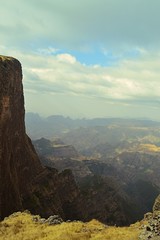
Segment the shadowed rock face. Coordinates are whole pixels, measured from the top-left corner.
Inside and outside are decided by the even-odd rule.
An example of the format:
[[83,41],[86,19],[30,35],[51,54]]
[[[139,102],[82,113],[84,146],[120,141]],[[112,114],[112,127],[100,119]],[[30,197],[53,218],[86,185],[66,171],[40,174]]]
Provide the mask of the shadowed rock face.
[[[39,161],[32,147],[28,138],[25,133],[24,118],[24,103],[22,81],[22,76],[21,65],[17,60],[12,58],[0,57],[0,213],[1,217],[3,217],[14,211],[22,208],[22,203],[21,194],[28,191],[30,187],[30,183],[35,175],[39,172],[41,168],[39,164]],[[28,180],[26,185],[26,179]]]
[[[18,60],[8,57],[0,56],[0,219],[2,219],[12,213],[12,212],[26,208],[30,210],[34,213],[42,214],[43,216],[47,216],[56,213],[60,214],[64,218],[68,215],[70,210],[68,206],[72,206],[72,205],[79,193],[75,183],[71,172],[69,171],[59,174],[57,170],[53,169],[53,170],[42,167],[29,138],[28,137],[25,132],[24,117],[24,102],[22,80],[22,74],[21,65]],[[65,207],[67,204],[67,210]]]

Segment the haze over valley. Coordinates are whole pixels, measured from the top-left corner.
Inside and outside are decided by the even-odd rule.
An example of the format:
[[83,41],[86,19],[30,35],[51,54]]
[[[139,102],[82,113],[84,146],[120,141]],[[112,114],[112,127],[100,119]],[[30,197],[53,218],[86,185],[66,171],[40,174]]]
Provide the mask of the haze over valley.
[[[155,197],[159,194],[160,188],[160,176],[159,172],[160,162],[160,122],[156,122],[149,120],[121,119],[113,118],[79,119],[74,120],[68,117],[58,116],[50,116],[47,118],[41,118],[38,114],[28,113],[26,116],[26,125],[28,133],[34,141],[32,141],[43,164],[50,167],[55,167],[61,171],[65,169],[71,169],[84,197],[88,196],[89,205],[88,207],[89,215],[86,214],[86,220],[94,210],[94,216],[101,221],[106,222],[111,220],[117,224],[121,225],[134,222],[141,219],[146,211],[151,211]],[[108,209],[112,209],[111,202],[117,205],[120,210],[114,210],[109,213]]]

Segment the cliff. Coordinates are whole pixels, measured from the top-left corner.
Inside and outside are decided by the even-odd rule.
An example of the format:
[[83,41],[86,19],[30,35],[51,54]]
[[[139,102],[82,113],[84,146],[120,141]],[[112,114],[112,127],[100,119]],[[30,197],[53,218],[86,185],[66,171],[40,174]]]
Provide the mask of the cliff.
[[77,158],[79,155],[75,148],[71,145],[67,145],[63,143],[60,139],[53,141],[47,140],[49,139],[42,138],[40,139],[35,140],[32,142],[39,156],[44,156],[48,158],[54,156],[54,158]]
[[[63,218],[72,217],[72,213],[70,213],[70,208],[73,204],[73,211],[79,194],[79,191],[75,183],[71,171],[65,171],[61,173],[54,169],[50,169],[42,167],[38,157],[32,145],[31,141],[26,134],[24,120],[24,102],[22,80],[22,70],[19,61],[11,57],[0,56],[0,219],[2,219],[15,211],[19,210],[28,209],[37,214],[38,213],[43,216],[47,216],[56,213],[60,214]],[[74,213],[74,218],[76,215],[76,211]]]

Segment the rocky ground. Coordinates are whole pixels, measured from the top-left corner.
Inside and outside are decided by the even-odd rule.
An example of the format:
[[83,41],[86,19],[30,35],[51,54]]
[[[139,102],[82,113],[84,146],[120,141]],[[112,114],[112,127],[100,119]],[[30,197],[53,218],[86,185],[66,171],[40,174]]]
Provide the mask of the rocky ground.
[[145,240],[149,239],[154,240],[159,240],[160,238],[160,194],[157,198],[153,207],[153,213],[149,213],[145,214],[144,219],[147,222],[142,226],[142,230],[141,233],[139,237],[139,240]]

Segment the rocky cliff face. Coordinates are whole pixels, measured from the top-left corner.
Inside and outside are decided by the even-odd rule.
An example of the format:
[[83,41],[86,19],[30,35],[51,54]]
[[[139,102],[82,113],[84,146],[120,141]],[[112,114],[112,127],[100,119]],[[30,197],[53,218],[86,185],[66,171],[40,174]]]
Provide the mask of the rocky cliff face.
[[54,156],[54,160],[56,158],[75,158],[79,156],[79,155],[75,148],[71,145],[67,145],[65,144],[60,140],[51,141],[47,139],[43,138],[42,138],[32,141],[32,142],[39,156],[44,156],[48,158]]
[[0,56],[0,219],[1,219],[15,211],[24,209],[25,208],[32,210],[32,212],[41,214],[45,216],[55,213],[59,213],[64,218],[70,215],[70,206],[74,205],[78,196],[79,192],[74,181],[74,179],[70,171],[65,171],[60,174],[54,169],[47,169],[41,166],[40,162],[30,140],[25,132],[24,117],[24,102],[22,80],[22,74],[21,65],[18,60],[8,57]]
[[159,240],[160,238],[160,194],[156,199],[153,208],[153,212],[149,212],[144,215],[144,223],[141,227],[142,230],[139,236],[139,240],[149,240],[147,239],[155,240]]
[[[26,134],[25,135],[24,116],[24,101],[23,97],[22,76],[21,65],[17,60],[12,58],[0,57],[0,216],[3,217],[14,211],[22,208],[22,200],[21,195],[24,193],[29,191],[33,177],[41,171],[41,167],[39,163],[38,159]],[[26,179],[28,180],[26,184]]]

